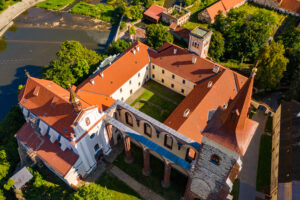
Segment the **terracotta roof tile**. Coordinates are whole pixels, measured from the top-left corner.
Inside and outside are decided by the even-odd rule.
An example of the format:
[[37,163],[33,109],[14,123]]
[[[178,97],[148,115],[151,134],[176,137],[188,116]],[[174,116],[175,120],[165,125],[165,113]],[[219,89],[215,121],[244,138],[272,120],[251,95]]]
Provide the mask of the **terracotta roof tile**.
[[296,13],[300,14],[300,1],[296,0],[282,0],[280,4],[280,8],[282,8],[290,11]]
[[174,33],[175,33],[183,37],[188,38],[189,38],[189,35],[191,31],[189,29],[179,26],[175,28]]
[[214,21],[214,19],[216,15],[217,15],[219,11],[222,11],[223,14],[227,13],[226,12],[225,8],[224,7],[224,6],[220,0],[219,2],[218,2],[207,8],[206,9],[213,23]]
[[158,5],[152,4],[154,5],[152,5],[144,12],[144,16],[145,15],[156,20],[159,20],[162,14],[162,12],[163,12],[167,9]]
[[[104,70],[102,72],[104,76],[102,78],[99,72],[96,76],[90,77],[81,84],[79,85],[77,89],[80,90],[88,91],[96,93],[110,96],[125,83],[135,74],[150,62],[149,61],[148,46],[138,41],[137,43],[136,43],[127,50],[116,60],[108,67]],[[132,50],[136,49],[137,46],[139,46],[139,52],[135,51],[135,55]],[[94,81],[94,86],[90,81],[92,78]]]
[[226,11],[228,11],[235,6],[243,2],[244,1],[246,0],[221,0],[221,1],[223,4]]
[[214,118],[207,126],[204,131],[203,135],[232,150],[242,155],[244,155],[253,136],[256,130],[258,123],[248,118],[249,111],[252,93],[253,88],[254,76],[251,76],[243,86],[231,103],[229,104],[227,109],[219,108],[218,112]]
[[172,22],[169,27],[171,29],[176,30],[174,29],[178,26],[177,23],[173,22]]
[[78,159],[78,155],[77,155],[71,151],[72,150],[67,149],[64,151],[61,150],[58,144],[58,142],[52,143],[51,142],[47,136],[36,135],[38,134],[33,132],[34,131],[32,127],[27,123],[25,123],[21,129],[20,129],[16,135],[16,137],[20,140],[29,148],[36,152],[38,157],[40,158],[48,164],[52,168],[58,173],[63,176],[65,176]]
[[[216,109],[220,106],[227,104],[235,97],[237,93],[236,87],[236,81],[243,85],[245,82],[246,78],[242,76],[238,75],[238,80],[235,80],[234,75],[236,73],[228,69],[222,69],[222,71],[216,74],[202,82],[194,88],[191,92],[178,106],[171,114],[164,123],[165,124],[185,135],[201,143],[202,137],[202,132],[205,128],[207,124],[209,111]],[[182,116],[187,109],[189,109],[189,113],[187,117]],[[211,82],[213,86],[208,87],[209,82]]]
[[[151,62],[170,71],[175,74],[195,83],[198,83],[215,74],[211,69],[213,69],[214,65],[220,66],[220,70],[225,68],[206,59],[204,59],[176,45],[167,42],[156,51],[150,50]],[[195,64],[192,63],[193,56],[197,56],[197,60]],[[177,48],[177,52],[178,53],[174,54],[174,49]]]

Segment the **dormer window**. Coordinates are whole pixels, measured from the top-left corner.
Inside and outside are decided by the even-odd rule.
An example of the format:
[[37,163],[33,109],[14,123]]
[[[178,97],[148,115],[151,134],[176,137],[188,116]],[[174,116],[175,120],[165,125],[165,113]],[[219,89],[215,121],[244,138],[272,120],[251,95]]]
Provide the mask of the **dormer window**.
[[211,156],[211,160],[210,160],[213,164],[218,165],[220,165],[220,157],[217,155],[215,154]]
[[86,126],[89,126],[90,125],[90,121],[89,117],[87,117],[85,118]]

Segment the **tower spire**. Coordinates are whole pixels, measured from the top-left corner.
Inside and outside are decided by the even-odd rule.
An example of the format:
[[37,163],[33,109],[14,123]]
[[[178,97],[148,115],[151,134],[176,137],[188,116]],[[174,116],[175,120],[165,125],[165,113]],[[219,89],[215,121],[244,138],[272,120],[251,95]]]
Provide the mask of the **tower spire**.
[[80,98],[75,92],[70,85],[69,89],[70,95],[70,97],[69,101],[71,102],[76,113],[78,113],[82,110],[82,106],[80,102]]

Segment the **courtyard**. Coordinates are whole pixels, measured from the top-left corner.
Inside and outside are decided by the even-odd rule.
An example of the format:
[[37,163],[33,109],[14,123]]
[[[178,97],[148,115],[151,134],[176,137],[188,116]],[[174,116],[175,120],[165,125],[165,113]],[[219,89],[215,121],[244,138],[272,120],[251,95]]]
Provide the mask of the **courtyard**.
[[127,99],[126,103],[146,114],[163,123],[167,118],[177,106],[185,97],[181,95],[158,83],[151,80],[146,83],[129,98]]

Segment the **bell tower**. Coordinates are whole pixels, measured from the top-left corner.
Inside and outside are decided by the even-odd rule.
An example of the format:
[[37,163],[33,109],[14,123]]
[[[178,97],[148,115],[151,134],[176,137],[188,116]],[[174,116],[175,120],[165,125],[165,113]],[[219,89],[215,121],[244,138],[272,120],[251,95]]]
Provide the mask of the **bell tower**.
[[200,56],[200,57],[205,58],[207,57],[210,41],[211,39],[212,31],[208,29],[203,28],[199,26],[200,27],[197,27],[193,30],[190,32],[189,39],[189,45],[188,47],[189,51],[193,52]]

